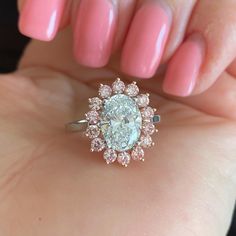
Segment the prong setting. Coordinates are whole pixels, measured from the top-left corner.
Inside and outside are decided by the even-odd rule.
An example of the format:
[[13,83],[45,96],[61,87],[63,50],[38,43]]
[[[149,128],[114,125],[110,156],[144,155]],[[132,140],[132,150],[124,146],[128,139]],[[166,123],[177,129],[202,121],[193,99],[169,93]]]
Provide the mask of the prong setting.
[[[154,133],[159,131],[156,129],[152,120],[154,116],[156,109],[151,107],[149,104],[150,102],[150,93],[143,94],[139,94],[139,89],[136,82],[133,82],[127,85],[118,77],[112,85],[112,86],[100,84],[99,91],[98,93],[99,97],[89,98],[89,105],[90,111],[84,115],[88,122],[88,126],[86,132],[86,136],[91,139],[91,152],[100,152],[104,150],[103,157],[107,164],[111,164],[117,161],[122,166],[126,167],[130,164],[131,160],[139,161],[143,162],[145,160],[144,155],[144,149],[152,147],[154,143],[151,137]],[[105,138],[102,130],[111,125],[110,119],[104,121],[101,117],[104,111],[104,107],[107,101],[111,99],[114,95],[119,96],[126,96],[133,100],[133,102],[139,111],[141,119],[140,135],[134,146],[128,149],[123,151],[114,149],[111,147]],[[119,104],[122,106],[124,104]]]

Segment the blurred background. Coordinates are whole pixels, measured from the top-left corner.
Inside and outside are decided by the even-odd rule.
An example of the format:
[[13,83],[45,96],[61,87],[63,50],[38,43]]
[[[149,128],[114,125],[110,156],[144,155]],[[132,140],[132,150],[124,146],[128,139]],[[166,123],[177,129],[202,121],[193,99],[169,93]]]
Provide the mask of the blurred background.
[[[17,25],[18,14],[17,11],[16,0],[9,0],[7,1],[0,1],[0,73],[7,73],[15,70],[17,66],[17,62],[29,40],[29,39],[23,36],[18,32]],[[227,236],[236,236],[236,210],[235,215],[233,221],[230,231]],[[1,236],[1,231],[0,234]]]

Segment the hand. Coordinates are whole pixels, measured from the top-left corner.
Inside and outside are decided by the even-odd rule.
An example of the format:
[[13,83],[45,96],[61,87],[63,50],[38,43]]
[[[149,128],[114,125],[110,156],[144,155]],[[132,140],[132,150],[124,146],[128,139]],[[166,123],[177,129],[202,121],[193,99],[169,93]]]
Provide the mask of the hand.
[[208,0],[199,1],[195,0],[139,0],[53,0],[49,1],[35,0],[21,0],[19,3],[21,14],[19,26],[22,33],[31,37],[42,40],[52,40],[58,32],[70,24],[73,31],[73,45],[75,58],[79,64],[99,68],[107,64],[111,56],[120,51],[121,55],[117,68],[121,68],[123,72],[129,75],[144,78],[154,77],[160,64],[168,64],[166,76],[163,85],[164,92],[178,96],[187,96],[201,93],[210,87],[227,68],[230,73],[235,73],[235,64],[234,60],[236,54],[235,33],[236,15],[235,17],[236,2],[232,0],[220,0],[216,1]]
[[86,105],[88,97],[93,96],[98,82],[109,83],[119,75],[126,80],[133,80],[113,69],[117,62],[116,57],[106,68],[93,70],[77,65],[70,52],[71,32],[67,30],[60,33],[51,44],[34,41],[28,46],[17,71],[13,74],[0,76],[0,128],[1,151],[0,158],[0,234],[6,236],[29,236],[36,235],[51,236],[80,235],[93,236],[124,235],[173,236],[193,235],[222,236],[226,234],[230,221],[235,199],[236,181],[236,127],[235,98],[236,84],[234,74],[230,74],[225,71],[214,86],[204,94],[189,98],[179,99],[163,96],[160,91],[161,76],[139,83],[146,91],[150,91],[153,106],[157,107],[163,119],[159,127],[159,134],[155,141],[157,145],[146,152],[146,159],[144,163],[132,162],[127,169],[116,165],[106,166],[101,155],[89,152],[89,141],[78,134],[69,134],[64,132],[64,124],[80,116],[80,107]]

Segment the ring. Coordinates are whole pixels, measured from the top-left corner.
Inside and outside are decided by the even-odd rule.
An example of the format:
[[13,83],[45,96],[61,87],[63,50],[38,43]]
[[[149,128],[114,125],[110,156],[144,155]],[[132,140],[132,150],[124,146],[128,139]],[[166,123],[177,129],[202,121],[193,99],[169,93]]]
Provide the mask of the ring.
[[75,132],[83,132],[84,130],[86,136],[91,139],[91,152],[100,152],[104,150],[103,157],[108,165],[116,161],[123,166],[127,167],[131,160],[132,159],[136,161],[144,161],[144,149],[154,146],[154,143],[151,136],[158,131],[154,125],[160,122],[160,115],[155,114],[156,110],[149,105],[149,94],[140,94],[136,82],[126,85],[119,77],[111,86],[101,84],[99,90],[97,97],[89,98],[89,105],[90,111],[87,112],[84,119],[74,121],[67,124],[66,125],[67,130]]

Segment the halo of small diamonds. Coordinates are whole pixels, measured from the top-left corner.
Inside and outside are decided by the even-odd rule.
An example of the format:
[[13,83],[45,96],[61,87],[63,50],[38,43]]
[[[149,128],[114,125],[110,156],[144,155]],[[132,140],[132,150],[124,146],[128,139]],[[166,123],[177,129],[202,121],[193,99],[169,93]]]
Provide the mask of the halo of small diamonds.
[[96,111],[92,110],[85,114],[87,120],[89,124],[93,125],[98,123],[99,119],[99,113]]
[[124,166],[127,167],[130,162],[131,158],[130,154],[127,152],[122,152],[118,154],[118,158],[117,159],[118,163],[119,163]]
[[142,147],[141,146],[137,146],[132,150],[131,155],[133,160],[138,161],[144,161],[144,151]]
[[87,128],[86,132],[86,136],[90,138],[90,139],[97,138],[99,136],[100,132],[100,128],[96,125],[89,125]]
[[136,82],[134,82],[128,85],[127,86],[125,90],[125,92],[128,96],[133,97],[137,96],[139,92],[139,89],[137,85],[136,86]]
[[98,109],[99,111],[102,106],[102,100],[100,98],[96,97],[92,98],[90,98],[89,101],[89,108],[92,110],[96,110],[97,111]]
[[119,79],[121,78],[118,78],[112,85],[113,92],[116,94],[120,94],[124,92],[125,88],[125,84],[124,82]]
[[[156,110],[150,106],[149,94],[139,94],[139,89],[136,82],[126,85],[119,77],[111,86],[107,85],[100,85],[98,93],[99,97],[89,98],[89,106],[90,110],[85,115],[88,122],[88,126],[86,132],[86,136],[91,139],[91,151],[98,152],[104,151],[103,157],[108,165],[117,161],[121,165],[127,167],[131,161],[131,159],[137,161],[144,161],[144,149],[148,148],[154,145],[151,135],[153,135],[156,130],[153,121],[154,114]],[[117,128],[117,122],[119,127],[116,131],[112,130],[113,126],[108,113],[107,112],[107,106],[109,109],[111,105],[111,113],[114,119],[113,122],[115,127]],[[119,143],[119,138],[123,141],[128,141],[124,144],[125,148],[121,150],[115,148],[118,146],[123,148],[123,143]],[[113,142],[109,142],[109,137],[118,139]],[[124,130],[123,134],[120,128],[121,126]],[[129,134],[126,136],[127,132],[134,132]],[[132,140],[134,136],[138,139]],[[126,112],[123,116],[121,112]],[[120,117],[116,118],[118,113]],[[140,122],[140,127],[138,126]]]
[[142,108],[147,107],[149,104],[149,94],[141,94],[137,96],[136,100],[139,107]]
[[99,96],[103,99],[109,98],[111,96],[112,92],[112,90],[110,86],[101,84],[99,90]]
[[110,164],[116,161],[117,157],[117,154],[115,150],[111,149],[106,149],[104,153],[104,158],[108,165],[109,164]]

